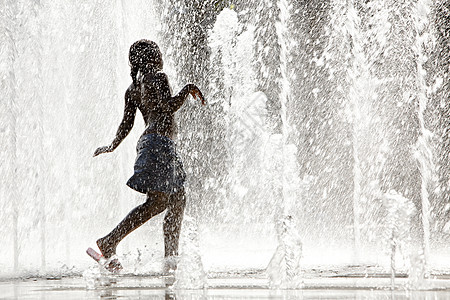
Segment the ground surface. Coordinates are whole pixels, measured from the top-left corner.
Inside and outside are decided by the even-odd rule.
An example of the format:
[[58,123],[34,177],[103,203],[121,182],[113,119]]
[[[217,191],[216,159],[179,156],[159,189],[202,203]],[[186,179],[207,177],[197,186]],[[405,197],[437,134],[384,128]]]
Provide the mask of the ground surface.
[[99,273],[95,276],[87,275],[71,277],[49,278],[4,279],[0,284],[0,299],[140,299],[434,299],[450,299],[450,277],[448,273],[436,272],[427,280],[415,288],[410,288],[407,277],[399,273],[395,281],[396,289],[390,291],[390,279],[388,274],[379,272],[374,268],[366,268],[351,267],[344,269],[312,269],[305,271],[302,275],[302,286],[294,289],[270,289],[268,281],[264,272],[259,270],[208,274],[207,288],[190,290],[173,288],[174,277],[157,275],[126,275],[113,276]]

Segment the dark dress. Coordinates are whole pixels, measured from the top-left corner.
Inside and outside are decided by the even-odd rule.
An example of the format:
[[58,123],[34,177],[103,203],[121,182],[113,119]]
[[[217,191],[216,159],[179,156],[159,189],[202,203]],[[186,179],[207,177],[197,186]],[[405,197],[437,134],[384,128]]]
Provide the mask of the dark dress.
[[127,185],[138,192],[145,193],[153,191],[165,193],[171,195],[182,189],[185,181],[186,175],[181,160],[177,154],[174,141],[167,137],[157,134],[148,134],[142,136],[139,140],[137,146],[137,156],[134,167],[134,175],[127,181]]

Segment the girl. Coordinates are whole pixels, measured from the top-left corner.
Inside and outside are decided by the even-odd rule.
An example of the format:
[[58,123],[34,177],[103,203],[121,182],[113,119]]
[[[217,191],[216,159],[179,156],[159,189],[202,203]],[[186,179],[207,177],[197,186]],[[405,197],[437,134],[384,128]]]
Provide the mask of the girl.
[[[153,217],[166,210],[163,226],[165,250],[165,259],[178,255],[178,244],[182,220],[186,201],[184,188],[185,174],[180,158],[177,154],[174,139],[176,135],[176,125],[174,117],[175,112],[182,106],[189,94],[201,100],[202,104],[206,104],[203,96],[198,87],[192,84],[186,85],[176,96],[172,96],[167,77],[162,71],[163,65],[162,55],[156,43],[148,40],[139,40],[132,45],[129,52],[129,61],[131,68],[131,76],[133,81],[125,93],[125,107],[123,119],[111,145],[98,148],[93,156],[114,151],[129,133],[133,126],[137,108],[141,111],[146,127],[137,144],[137,156],[134,167],[134,175],[128,180],[127,185],[136,191],[147,194],[146,202],[136,207],[107,235],[97,240],[97,244],[104,257],[108,259],[115,255],[117,246],[124,237]],[[112,271],[116,271],[122,268],[118,260],[114,259],[105,266]]]

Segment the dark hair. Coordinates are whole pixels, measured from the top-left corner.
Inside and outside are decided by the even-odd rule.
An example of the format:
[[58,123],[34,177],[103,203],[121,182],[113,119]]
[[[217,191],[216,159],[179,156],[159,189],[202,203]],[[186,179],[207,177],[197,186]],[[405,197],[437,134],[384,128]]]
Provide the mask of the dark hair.
[[130,74],[133,80],[133,85],[138,86],[137,75],[139,71],[146,73],[149,72],[156,72],[162,70],[163,66],[162,54],[158,46],[155,42],[149,40],[143,39],[132,44],[129,51],[129,63],[131,68],[131,72]]

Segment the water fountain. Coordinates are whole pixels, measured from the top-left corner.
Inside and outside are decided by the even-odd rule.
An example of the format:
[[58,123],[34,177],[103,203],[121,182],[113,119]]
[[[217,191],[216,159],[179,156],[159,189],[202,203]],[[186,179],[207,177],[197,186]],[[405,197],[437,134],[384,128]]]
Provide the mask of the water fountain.
[[421,215],[423,231],[423,247],[425,270],[427,270],[430,257],[430,220],[431,216],[430,209],[429,193],[433,183],[432,181],[436,171],[433,155],[432,141],[433,135],[431,131],[426,128],[424,115],[427,108],[428,96],[426,80],[427,73],[424,67],[427,60],[427,50],[429,53],[433,37],[432,33],[430,29],[429,17],[432,4],[430,1],[418,1],[416,7],[415,21],[416,35],[417,66],[417,85],[419,102],[418,113],[420,131],[420,135],[416,144],[416,150],[413,156],[418,160],[421,177],[421,198],[422,210]]
[[176,281],[174,283],[174,287],[178,289],[202,289],[207,287],[207,278],[204,270],[199,247],[198,227],[195,219],[187,216],[184,222],[184,227],[183,234],[180,239],[181,247],[180,261],[175,272]]
[[[189,200],[186,214],[195,219],[186,227],[183,260],[178,276],[179,289],[190,288],[189,268],[197,269],[194,287],[247,286],[297,289],[321,284],[333,286],[333,278],[326,272],[358,277],[408,273],[419,285],[394,276],[395,286],[428,289],[436,283],[432,277],[447,272],[448,216],[448,160],[446,154],[448,142],[448,103],[442,100],[448,93],[448,61],[442,53],[448,39],[441,31],[449,26],[442,19],[445,3],[424,0],[318,1],[261,0],[254,3],[222,3],[214,8],[179,0],[167,1],[154,6],[143,0],[82,3],[4,0],[0,14],[0,109],[0,160],[3,177],[0,187],[0,218],[5,223],[0,232],[0,278],[80,276],[92,263],[83,251],[122,217],[131,207],[143,200],[123,185],[132,170],[135,143],[144,125],[139,119],[134,130],[115,153],[93,160],[91,151],[112,138],[122,115],[123,93],[130,81],[126,54],[132,41],[149,37],[162,45],[166,70],[174,90],[191,80],[203,87],[210,106],[200,109],[190,102],[180,111],[180,150],[189,178],[187,185]],[[145,225],[119,246],[119,254],[129,266],[130,284],[148,275],[152,287],[158,286],[162,263],[162,239],[158,220]],[[404,257],[420,248],[422,255],[412,259],[411,267],[399,265],[396,253],[400,243]],[[392,286],[381,276],[360,284],[363,288]],[[404,226],[400,234],[391,226],[401,214]],[[97,289],[95,279],[102,274],[91,273],[90,285]]]
[[415,210],[413,203],[408,199],[394,191],[389,191],[383,197],[386,213],[383,236],[385,248],[390,250],[391,274],[391,288],[395,289],[396,265],[396,260],[397,252],[400,250],[405,258],[406,257],[413,254],[407,253],[410,245],[411,218]]

